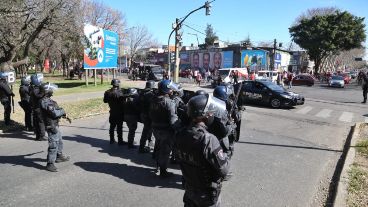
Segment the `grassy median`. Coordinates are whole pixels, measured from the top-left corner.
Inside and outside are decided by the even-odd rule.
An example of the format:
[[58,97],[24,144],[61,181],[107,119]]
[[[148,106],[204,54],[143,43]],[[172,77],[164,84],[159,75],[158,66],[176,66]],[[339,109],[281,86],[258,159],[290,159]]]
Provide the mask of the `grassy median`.
[[368,138],[367,134],[368,130],[368,127],[365,123],[361,129],[360,137],[355,147],[357,149],[354,164],[350,167],[349,174],[348,200],[348,206],[353,207],[357,207],[368,206],[368,148]]

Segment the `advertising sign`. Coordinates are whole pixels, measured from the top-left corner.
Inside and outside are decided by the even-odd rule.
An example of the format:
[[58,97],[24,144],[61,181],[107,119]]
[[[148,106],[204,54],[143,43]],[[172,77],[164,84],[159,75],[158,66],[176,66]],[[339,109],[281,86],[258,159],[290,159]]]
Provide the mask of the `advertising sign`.
[[267,55],[266,51],[258,50],[242,50],[241,53],[241,67],[250,67],[251,70],[258,70],[265,69],[266,67],[267,59],[266,61]]
[[193,70],[198,70],[202,73],[204,73],[208,71],[212,73],[213,74],[217,74],[219,68],[229,68],[233,67],[233,51],[218,51],[212,52],[206,51],[196,52],[198,51],[194,51],[190,53],[189,52],[190,62],[190,68]]
[[84,30],[84,69],[100,69],[117,68],[118,47],[118,43],[119,39],[117,33],[107,30],[102,29],[91,25],[85,25]]

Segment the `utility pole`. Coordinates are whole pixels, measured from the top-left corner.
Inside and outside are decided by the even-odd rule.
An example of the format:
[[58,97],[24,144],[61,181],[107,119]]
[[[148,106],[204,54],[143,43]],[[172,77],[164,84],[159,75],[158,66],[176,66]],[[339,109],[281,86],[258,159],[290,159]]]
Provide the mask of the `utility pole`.
[[271,56],[270,67],[270,71],[273,71],[274,69],[275,61],[276,47],[277,41],[278,40],[274,39],[274,43]]

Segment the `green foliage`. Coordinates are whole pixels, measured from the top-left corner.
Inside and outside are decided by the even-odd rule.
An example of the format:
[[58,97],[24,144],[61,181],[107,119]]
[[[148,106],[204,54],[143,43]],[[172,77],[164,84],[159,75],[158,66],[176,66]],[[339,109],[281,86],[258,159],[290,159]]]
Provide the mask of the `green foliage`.
[[363,167],[356,163],[354,163],[348,173],[349,175],[348,197],[348,206],[355,207],[362,206],[366,206],[366,205],[368,201],[368,194],[366,193],[368,189],[368,173],[367,169]]
[[356,147],[357,151],[363,155],[368,156],[368,140],[362,140],[358,142],[355,147]]
[[361,47],[366,38],[365,31],[364,17],[358,17],[353,15],[346,11],[337,11],[333,13],[324,15],[316,15],[309,18],[304,18],[297,24],[288,29],[293,40],[293,41],[303,48],[307,50],[311,59],[315,61],[316,67],[316,73],[317,71],[322,59],[328,55],[333,54],[341,50],[348,50]]
[[207,24],[207,26],[205,32],[206,33],[205,44],[208,46],[213,45],[216,40],[218,40],[218,36],[216,36],[216,33],[214,31],[212,26],[210,25],[212,24]]

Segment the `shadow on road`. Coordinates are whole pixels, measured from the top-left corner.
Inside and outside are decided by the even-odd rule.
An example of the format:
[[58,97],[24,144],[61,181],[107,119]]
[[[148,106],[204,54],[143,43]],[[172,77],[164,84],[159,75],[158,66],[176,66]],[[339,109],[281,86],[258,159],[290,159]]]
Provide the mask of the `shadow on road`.
[[21,155],[5,156],[0,156],[0,164],[10,164],[14,166],[17,165],[34,168],[42,170],[45,170],[45,166],[42,165],[35,162],[41,162],[46,163],[46,159],[36,158],[28,158],[26,157],[41,153],[44,151],[39,151],[41,152],[37,152],[28,154]]
[[313,147],[306,146],[290,145],[286,145],[272,144],[266,143],[250,142],[240,141],[237,143],[247,144],[258,145],[278,147],[292,148],[296,148],[312,150],[331,151],[329,152],[343,152],[340,150],[336,150],[327,148]]
[[177,174],[167,179],[163,179],[158,177],[155,173],[154,169],[150,168],[141,167],[135,166],[131,166],[126,164],[114,163],[92,162],[78,162],[74,165],[78,166],[87,171],[108,174],[119,178],[124,180],[129,183],[143,186],[148,187],[173,188],[181,189],[181,176]]
[[[74,141],[79,143],[88,144],[91,146],[96,148],[100,148],[99,152],[107,154],[114,157],[118,157],[132,162],[139,165],[147,166],[148,167],[134,166],[125,164],[115,163],[87,162],[78,162],[74,164],[88,171],[109,174],[120,178],[125,180],[130,183],[140,185],[154,187],[161,186],[159,187],[177,188],[181,188],[181,175],[175,174],[171,178],[167,179],[162,179],[157,176],[155,172],[156,165],[154,160],[152,158],[150,153],[143,154],[139,154],[136,149],[128,149],[126,145],[120,146],[116,144],[109,144],[109,140],[105,140],[91,137],[88,137],[80,135],[74,136],[63,136],[63,140]],[[175,168],[176,166],[172,166]]]

